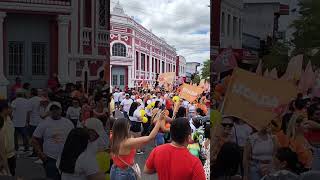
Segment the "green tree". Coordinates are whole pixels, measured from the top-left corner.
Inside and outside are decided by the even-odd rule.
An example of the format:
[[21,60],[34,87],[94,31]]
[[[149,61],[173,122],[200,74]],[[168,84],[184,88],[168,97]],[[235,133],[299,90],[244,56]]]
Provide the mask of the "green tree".
[[199,86],[199,84],[201,80],[200,76],[197,74],[195,74],[193,80],[192,81],[193,83],[197,83]]
[[201,74],[201,79],[206,79],[210,77],[210,60],[209,59],[205,61],[204,61]]
[[263,66],[263,70],[264,72],[267,68],[270,72],[273,68],[276,68],[278,72],[278,76],[279,74],[280,76],[286,71],[287,65],[289,61],[288,54],[288,49],[289,49],[287,44],[282,42],[277,42],[271,47],[270,52],[270,53],[262,58]]
[[301,0],[299,3],[299,9],[300,17],[293,22],[291,26],[296,30],[293,34],[293,38],[292,43],[294,44],[294,48],[293,55],[302,54],[304,55],[304,65],[311,59],[313,65],[320,67],[320,63],[319,59],[320,57],[320,53],[314,53],[314,49],[320,49],[320,20],[319,22],[320,16],[320,0]]

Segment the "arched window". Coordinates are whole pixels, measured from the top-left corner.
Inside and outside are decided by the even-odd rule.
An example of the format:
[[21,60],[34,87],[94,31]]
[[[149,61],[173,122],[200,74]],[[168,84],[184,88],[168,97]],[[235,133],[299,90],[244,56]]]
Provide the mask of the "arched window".
[[126,46],[123,44],[119,43],[115,43],[112,47],[112,55],[115,56],[119,56],[126,57]]

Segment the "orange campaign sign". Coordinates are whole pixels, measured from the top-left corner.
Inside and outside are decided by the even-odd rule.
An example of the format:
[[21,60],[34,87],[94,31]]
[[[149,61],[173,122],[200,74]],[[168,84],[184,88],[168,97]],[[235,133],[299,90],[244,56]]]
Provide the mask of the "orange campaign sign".
[[176,76],[175,72],[167,72],[169,73],[165,73],[159,74],[158,81],[160,85],[162,85],[166,83],[172,84],[173,83],[175,79],[175,74]]
[[197,87],[198,86],[194,86],[187,84],[183,84],[181,87],[180,91],[180,95],[179,96],[184,99],[185,99],[191,103],[192,102],[194,102],[203,91],[203,88]]
[[290,101],[294,99],[298,93],[297,88],[291,83],[287,81],[283,80],[275,80],[256,75],[256,74],[237,68],[235,68],[229,84],[222,109],[223,114],[229,116],[234,116],[239,118],[245,121],[252,126],[258,130],[260,130],[270,124],[272,120],[273,120],[280,116],[286,108]]

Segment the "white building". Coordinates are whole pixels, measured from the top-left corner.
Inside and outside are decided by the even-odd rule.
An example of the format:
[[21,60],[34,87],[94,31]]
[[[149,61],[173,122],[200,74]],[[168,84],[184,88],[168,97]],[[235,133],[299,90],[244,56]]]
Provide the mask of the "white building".
[[110,66],[111,70],[111,85],[114,87],[118,87],[122,89],[131,88],[141,86],[143,82],[153,85],[156,81],[156,74],[167,72],[176,72],[176,49],[168,44],[163,38],[159,38],[132,18],[125,14],[124,10],[118,2],[111,13],[110,49],[111,55]]
[[[266,40],[267,36],[273,37],[273,34],[276,16],[274,15],[278,14],[280,15],[279,20],[278,27],[278,33],[277,35],[282,37],[282,39],[286,39],[286,34],[293,17],[287,16],[288,0],[244,0],[244,22],[243,29],[244,33],[249,34],[253,36],[258,37],[262,40]],[[297,0],[293,0],[292,3]]]
[[198,73],[198,68],[201,64],[198,62],[187,62],[186,65],[186,73],[195,74],[193,73]]
[[231,47],[234,49],[241,49],[242,45],[242,30],[243,4],[243,0],[221,0],[221,5],[220,26],[220,48],[226,48]]

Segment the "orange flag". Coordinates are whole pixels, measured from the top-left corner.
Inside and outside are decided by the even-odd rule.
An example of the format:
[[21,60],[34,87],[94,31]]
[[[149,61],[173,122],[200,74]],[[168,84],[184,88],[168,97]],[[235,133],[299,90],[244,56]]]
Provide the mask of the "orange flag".
[[202,88],[196,86],[192,86],[188,84],[183,84],[181,87],[180,95],[179,96],[184,99],[185,99],[190,102],[190,103],[195,101],[200,94],[202,94],[203,90]]

